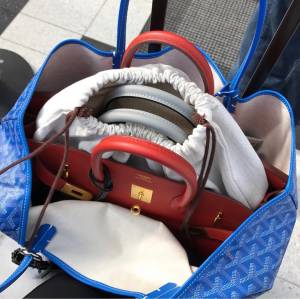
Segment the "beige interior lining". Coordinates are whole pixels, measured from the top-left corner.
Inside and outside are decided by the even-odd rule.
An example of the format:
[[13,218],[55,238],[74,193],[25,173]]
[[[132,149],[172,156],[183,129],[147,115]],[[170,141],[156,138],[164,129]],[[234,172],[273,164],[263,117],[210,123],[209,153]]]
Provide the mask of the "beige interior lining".
[[248,135],[256,138],[263,139],[262,145],[258,148],[257,152],[271,164],[287,174],[289,173],[290,156],[291,138],[290,117],[288,110],[284,104],[276,97],[269,95],[261,95],[248,102],[244,103],[238,105],[235,114],[235,118],[244,132]]
[[[264,139],[263,144],[258,148],[258,153],[273,165],[288,174],[289,168],[291,139],[290,120],[289,112],[282,102],[276,97],[268,95],[264,95],[253,99],[249,102],[238,105],[234,116],[237,121],[246,134],[250,136]],[[79,80],[92,75],[100,71],[111,69],[112,61],[111,57],[104,57],[100,56],[84,46],[77,44],[68,44],[57,50],[48,63],[38,85],[38,90],[55,93]],[[160,57],[148,59],[134,59],[133,65],[143,65],[151,63],[160,63],[169,64],[184,71],[198,86],[203,88],[203,82],[198,71],[192,62],[183,54],[176,50],[172,50]],[[213,69],[213,73],[215,80],[215,91],[219,91],[222,86],[222,82],[217,73]]]

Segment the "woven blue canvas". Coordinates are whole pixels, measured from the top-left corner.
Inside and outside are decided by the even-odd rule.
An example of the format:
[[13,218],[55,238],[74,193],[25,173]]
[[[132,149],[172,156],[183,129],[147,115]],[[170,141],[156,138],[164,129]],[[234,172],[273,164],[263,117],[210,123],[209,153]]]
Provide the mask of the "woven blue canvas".
[[179,291],[176,297],[181,298],[236,298],[245,297],[271,289],[290,238],[291,234],[296,218],[296,212],[294,203],[290,196],[284,196],[283,198],[265,207],[256,213],[248,223],[239,229],[218,253],[213,255],[206,263],[204,263],[193,277],[189,283]]
[[[277,273],[289,241],[295,221],[297,204],[295,160],[295,146],[293,118],[291,109],[286,99],[278,93],[270,91],[260,91],[256,96],[267,94],[274,96],[286,106],[290,113],[292,134],[289,179],[284,191],[255,212],[205,261],[193,275],[181,288],[170,284],[153,293],[149,294],[149,298],[163,297],[186,298],[241,298],[263,292],[271,288]],[[118,65],[125,46],[125,26],[128,4],[128,0],[122,0],[118,34],[118,45],[115,52],[102,52],[81,41],[75,40],[64,41],[54,49],[9,113],[0,122],[0,169],[29,153],[23,127],[23,115],[37,86],[39,79],[52,56],[60,49],[69,45],[78,44],[97,55],[112,58],[114,67]],[[11,169],[1,176],[0,185],[0,230],[17,241],[24,246],[30,201],[32,178],[30,161],[26,161]],[[233,82],[226,82],[216,65],[204,52],[204,54],[226,87],[226,92],[230,91],[230,95],[226,98],[229,107],[236,98],[238,84],[249,62],[257,44],[264,15],[265,1],[261,1],[260,20],[252,47]],[[87,279],[50,255],[46,256],[61,266],[61,268],[80,281],[93,286],[105,289],[103,285]],[[164,55],[173,49],[166,48],[160,52],[148,54],[137,54],[136,59],[145,59],[144,64],[149,58],[160,57],[162,62]],[[120,291],[116,293],[130,296],[147,297],[147,294],[132,293],[124,291]],[[240,99],[240,105],[244,101]],[[112,291],[111,287],[106,291]]]
[[[31,189],[31,173],[30,162],[26,161],[9,170],[1,176],[0,185],[0,194],[1,198],[0,203],[0,230],[14,239],[20,242],[20,232],[26,228],[24,221],[27,206],[29,201]],[[27,99],[29,98],[29,88],[27,88],[20,97],[16,104],[7,116],[0,122],[0,154],[1,152],[0,166],[1,170],[10,163],[27,154],[28,150],[27,143],[24,135],[22,121],[22,107]]]

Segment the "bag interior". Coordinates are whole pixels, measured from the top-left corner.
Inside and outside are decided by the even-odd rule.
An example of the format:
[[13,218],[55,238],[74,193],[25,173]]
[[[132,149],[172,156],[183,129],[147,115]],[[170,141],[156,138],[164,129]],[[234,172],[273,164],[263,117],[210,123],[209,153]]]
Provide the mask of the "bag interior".
[[[286,182],[288,177],[290,164],[291,133],[289,112],[286,106],[276,97],[272,95],[260,95],[244,103],[239,103],[233,116],[247,136],[259,141],[255,148],[258,154],[265,163],[267,163],[272,171],[272,175],[268,175],[270,186],[271,199],[273,191],[276,196],[285,187],[281,184],[276,184],[276,177],[277,175]],[[82,79],[101,71],[111,69],[112,63],[112,58],[103,56],[80,44],[67,44],[57,50],[50,58],[39,80],[34,94],[25,114],[24,123],[27,138],[30,140],[35,130],[35,120],[38,112],[46,101],[62,89]],[[184,55],[176,50],[171,50],[160,56],[142,59],[134,59],[132,65],[137,66],[154,63],[159,63],[168,64],[181,70],[187,74],[191,80],[195,82],[200,88],[203,88],[203,81],[198,71],[192,62]],[[195,266],[199,266],[222,242],[208,238],[203,238],[197,247],[204,249],[197,252],[190,250],[190,245],[181,238],[180,235],[176,235],[188,252],[191,265]],[[38,177],[33,176],[37,181],[33,183],[32,198],[32,205],[39,205],[43,203],[40,199],[45,198],[49,188],[38,181]],[[215,93],[223,86],[222,79],[212,66],[215,83]],[[60,192],[56,192],[54,200],[57,201],[64,199]],[[151,171],[144,165],[139,165],[146,173]],[[234,229],[226,229],[230,234]]]

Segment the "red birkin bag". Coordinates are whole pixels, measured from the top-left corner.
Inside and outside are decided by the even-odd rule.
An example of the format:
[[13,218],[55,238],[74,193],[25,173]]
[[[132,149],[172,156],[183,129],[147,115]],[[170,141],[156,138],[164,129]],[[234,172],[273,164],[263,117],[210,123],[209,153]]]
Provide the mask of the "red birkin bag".
[[[68,159],[65,165],[69,166],[63,178],[59,179],[56,189],[70,198],[77,198],[83,200],[97,199],[104,192],[107,196],[101,199],[130,209],[135,216],[141,213],[162,221],[185,243],[185,236],[180,231],[187,209],[192,202],[197,192],[197,178],[194,170],[189,163],[177,154],[151,142],[132,137],[122,136],[110,136],[103,139],[94,149],[91,156],[85,152],[73,148],[69,148]],[[253,212],[236,201],[226,196],[204,189],[201,193],[199,202],[189,223],[190,238],[203,257],[207,256],[221,244],[249,215]],[[157,176],[149,172],[124,164],[102,158],[103,153],[110,151],[120,151],[130,153],[140,157],[151,159],[166,166],[180,174],[184,180],[184,183],[176,182],[166,178]],[[37,181],[50,186],[53,182],[64,152],[63,146],[58,144],[51,144],[33,161]],[[277,170],[266,167],[269,180],[272,190],[280,190],[285,183],[285,176],[278,176]],[[91,180],[91,169],[97,182],[104,182],[108,180],[104,185],[106,189]],[[31,141],[30,145],[33,150],[41,144]]]

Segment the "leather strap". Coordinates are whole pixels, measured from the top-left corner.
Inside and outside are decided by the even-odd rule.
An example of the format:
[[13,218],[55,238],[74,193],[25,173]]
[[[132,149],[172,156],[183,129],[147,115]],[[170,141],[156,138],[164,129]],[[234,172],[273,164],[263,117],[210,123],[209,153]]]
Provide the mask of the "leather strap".
[[[48,169],[39,158],[35,158],[37,159],[34,162],[34,170],[36,174],[37,177],[45,184],[49,186],[51,186],[53,183],[55,179],[55,174],[54,174],[50,171]],[[63,189],[63,188],[66,183],[66,181],[61,177],[57,180],[56,187],[55,185],[56,190],[60,190]]]
[[125,152],[153,160],[173,170],[182,176],[186,184],[186,188],[182,197],[173,199],[172,206],[175,208],[181,208],[187,206],[193,199],[197,190],[197,176],[194,169],[187,161],[177,154],[149,141],[144,140],[133,137],[123,136],[110,136],[105,138],[94,147],[91,156],[91,165],[93,174],[98,181],[103,182],[104,177],[102,157],[105,152],[118,151]]
[[202,165],[201,170],[199,176],[197,190],[196,195],[186,211],[184,219],[181,228],[182,230],[188,238],[190,237],[189,228],[190,221],[198,206],[202,197],[202,194],[205,188],[212,166],[216,148],[216,135],[214,129],[208,121],[203,118],[198,114],[199,119],[199,123],[206,127],[206,140],[204,156],[202,161]]
[[205,88],[205,92],[214,95],[214,80],[212,72],[210,66],[207,61],[204,55],[198,50],[196,46],[185,38],[181,36],[171,32],[163,31],[149,31],[141,34],[132,41],[127,48],[123,56],[121,64],[121,68],[128,67],[130,66],[135,53],[142,44],[147,43],[162,43],[171,46],[176,49],[180,51],[184,54],[191,59],[198,69],[202,77],[204,84]]

